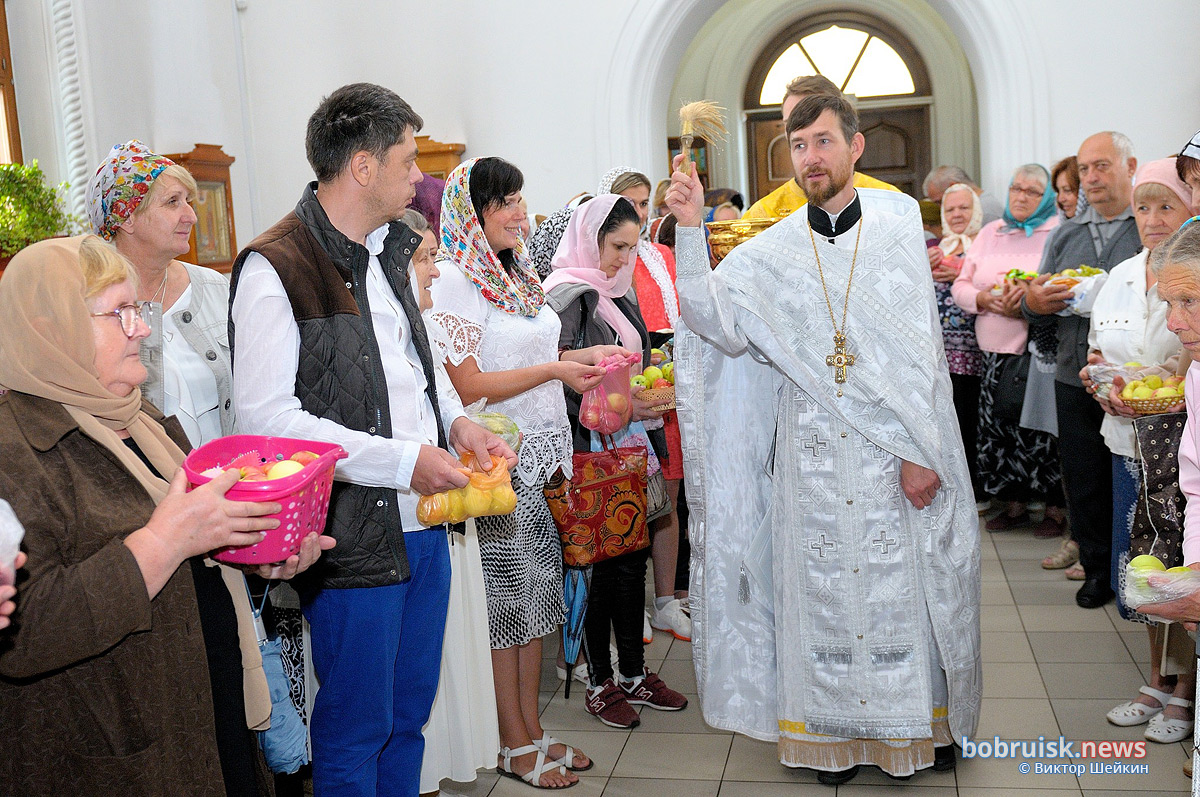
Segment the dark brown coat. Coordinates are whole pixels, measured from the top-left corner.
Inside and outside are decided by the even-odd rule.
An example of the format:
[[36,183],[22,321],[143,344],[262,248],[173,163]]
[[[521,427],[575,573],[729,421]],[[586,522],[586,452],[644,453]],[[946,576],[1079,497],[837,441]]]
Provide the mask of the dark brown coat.
[[[137,562],[121,540],[147,521],[155,506],[133,476],[108,451],[84,435],[60,405],[21,393],[0,396],[0,497],[10,502],[26,530],[24,546],[29,558],[20,583],[14,627],[0,633],[0,787],[6,793],[26,795],[224,795],[216,744],[208,670],[190,568],[182,565],[154,599],[150,600]],[[172,418],[163,425],[186,447],[181,427]]]

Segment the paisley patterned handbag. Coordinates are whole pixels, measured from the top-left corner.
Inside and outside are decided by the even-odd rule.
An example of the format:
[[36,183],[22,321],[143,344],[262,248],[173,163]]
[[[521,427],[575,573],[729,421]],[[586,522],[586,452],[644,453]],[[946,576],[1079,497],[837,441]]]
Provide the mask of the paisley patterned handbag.
[[1167,567],[1183,565],[1182,545],[1185,498],[1179,486],[1178,451],[1187,417],[1187,413],[1168,413],[1134,418],[1135,436],[1141,457],[1143,481],[1136,505],[1131,533],[1131,545],[1130,556],[1148,554],[1158,556]]
[[647,478],[647,452],[641,447],[615,448],[608,439],[603,451],[573,454],[573,477],[567,480],[559,470],[543,490],[560,535],[565,565],[581,567],[647,548],[650,542],[647,524],[646,488]]

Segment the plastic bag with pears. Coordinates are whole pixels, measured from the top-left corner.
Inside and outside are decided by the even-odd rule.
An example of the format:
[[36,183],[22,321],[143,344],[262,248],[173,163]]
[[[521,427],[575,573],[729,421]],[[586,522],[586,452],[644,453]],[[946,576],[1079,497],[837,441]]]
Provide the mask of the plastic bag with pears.
[[477,462],[473,452],[469,451],[459,455],[464,467],[458,469],[469,477],[469,484],[464,487],[420,497],[417,507],[417,520],[425,526],[434,526],[445,523],[460,523],[471,517],[509,514],[516,508],[517,498],[512,486],[507,461],[501,457],[493,457],[486,467]]

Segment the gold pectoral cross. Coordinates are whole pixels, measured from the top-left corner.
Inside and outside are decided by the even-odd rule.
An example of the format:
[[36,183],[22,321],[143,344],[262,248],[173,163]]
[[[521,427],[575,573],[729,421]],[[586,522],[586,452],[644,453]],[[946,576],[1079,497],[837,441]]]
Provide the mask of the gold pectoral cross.
[[834,381],[839,384],[847,382],[846,368],[855,364],[856,356],[846,352],[845,336],[838,331],[834,336],[834,353],[826,357],[826,363],[835,369]]

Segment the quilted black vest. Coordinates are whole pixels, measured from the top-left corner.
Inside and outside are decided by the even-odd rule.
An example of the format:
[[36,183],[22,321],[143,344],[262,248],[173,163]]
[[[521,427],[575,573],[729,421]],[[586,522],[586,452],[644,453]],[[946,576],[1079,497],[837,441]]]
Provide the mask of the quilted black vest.
[[[295,393],[305,411],[364,434],[391,436],[392,424],[385,380],[371,318],[365,282],[369,255],[365,247],[349,240],[333,227],[317,200],[314,183],[307,188],[295,211],[250,243],[238,256],[231,277],[230,304],[234,300],[243,263],[250,252],[260,252],[278,273],[290,302],[301,335]],[[397,584],[410,576],[402,527],[394,490],[335,481],[325,531],[339,541],[336,547],[324,553],[319,562],[295,580],[298,588],[359,588]],[[439,447],[447,448],[438,405],[433,359],[408,278],[410,259],[422,238],[397,221],[390,226],[379,260],[390,286],[404,307],[426,378],[427,390],[437,421]],[[236,356],[236,339],[232,316],[229,325],[230,356]]]

